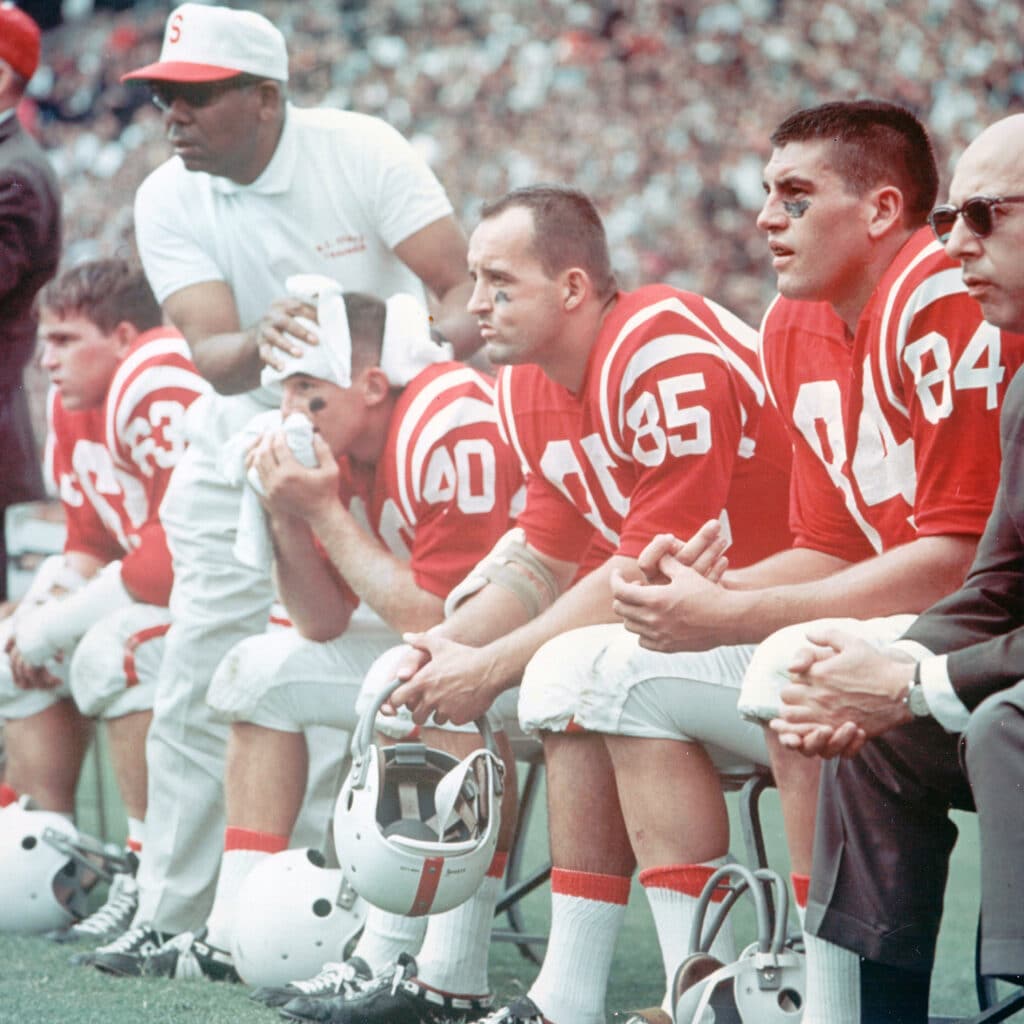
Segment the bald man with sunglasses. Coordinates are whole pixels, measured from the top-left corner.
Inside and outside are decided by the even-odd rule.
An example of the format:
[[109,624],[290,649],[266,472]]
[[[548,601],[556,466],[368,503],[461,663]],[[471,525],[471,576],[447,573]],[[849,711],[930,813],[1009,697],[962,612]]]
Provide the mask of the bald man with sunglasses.
[[[1019,909],[1024,883],[1024,578],[1024,374],[1018,372],[1006,393],[1001,416],[1002,463],[999,493],[968,577],[961,588],[920,615],[891,649],[883,652],[838,629],[809,631],[812,647],[795,653],[781,716],[772,723],[784,746],[830,759],[823,770],[806,928],[834,953],[834,978],[853,975],[872,978],[886,1008],[872,1010],[855,995],[844,1014],[829,1013],[830,1024],[916,1024],[928,1021],[928,992],[948,861],[958,831],[948,818],[949,807],[978,810],[982,844],[982,905],[981,972],[987,976],[1020,979],[1024,972],[1024,920]],[[955,168],[948,205],[936,206],[928,220],[949,255],[960,262],[963,281],[989,322],[1007,331],[1024,332],[1024,114],[992,124],[968,147]],[[818,1020],[809,1002],[806,1019]]]

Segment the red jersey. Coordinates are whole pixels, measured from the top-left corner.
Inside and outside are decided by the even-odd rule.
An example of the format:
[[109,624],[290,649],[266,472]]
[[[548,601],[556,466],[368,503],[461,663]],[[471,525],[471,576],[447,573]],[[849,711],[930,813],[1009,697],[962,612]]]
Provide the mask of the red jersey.
[[797,544],[855,561],[925,535],[981,535],[991,509],[999,477],[999,410],[1007,385],[1024,358],[1024,339],[989,325],[963,286],[959,265],[949,259],[927,229],[920,230],[904,246],[876,288],[851,338],[840,318],[825,304],[776,299],[762,321],[761,362],[771,398],[782,414],[795,445],[791,521]]
[[500,437],[494,405],[493,379],[460,363],[441,363],[424,370],[405,388],[394,409],[381,461],[373,468],[342,460],[342,496],[353,513],[362,520],[391,552],[411,566],[417,586],[443,599],[513,525],[522,494],[522,477],[516,457]]
[[554,558],[581,562],[596,530],[608,551],[636,557],[656,533],[669,532],[686,539],[710,518],[721,517],[731,535],[730,563],[740,567],[790,545],[786,516],[790,454],[789,443],[765,397],[756,359],[756,332],[727,311],[706,299],[659,284],[619,295],[592,348],[579,394],[573,394],[532,365],[505,367],[499,375],[498,396],[502,428],[527,470],[527,502],[518,522],[532,546]]
[[185,450],[184,415],[190,403],[210,388],[193,366],[185,339],[174,330],[161,328],[140,334],[115,372],[103,406],[83,411],[66,411],[56,388],[49,393],[46,467],[66,511],[66,551],[82,551],[107,562],[122,558],[122,582],[135,600],[166,606],[172,581],[171,562],[158,512],[171,472]]

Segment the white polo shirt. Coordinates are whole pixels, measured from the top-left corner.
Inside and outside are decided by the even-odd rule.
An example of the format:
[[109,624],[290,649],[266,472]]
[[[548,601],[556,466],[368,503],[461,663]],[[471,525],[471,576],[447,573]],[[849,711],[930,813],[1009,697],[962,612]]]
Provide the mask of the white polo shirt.
[[[402,290],[426,299],[421,281],[393,252],[395,246],[421,229],[452,213],[452,206],[436,176],[406,140],[386,122],[370,116],[333,109],[302,109],[288,105],[283,133],[272,160],[257,180],[246,186],[202,172],[189,172],[179,157],[173,157],[150,174],[136,193],[135,210],[137,242],[146,274],[159,302],[189,285],[221,279],[233,289],[243,328],[253,325],[275,299],[285,295],[285,278],[295,273],[320,273],[336,278],[346,290],[363,291],[384,298]],[[261,388],[249,395],[267,405],[278,405],[275,393]]]

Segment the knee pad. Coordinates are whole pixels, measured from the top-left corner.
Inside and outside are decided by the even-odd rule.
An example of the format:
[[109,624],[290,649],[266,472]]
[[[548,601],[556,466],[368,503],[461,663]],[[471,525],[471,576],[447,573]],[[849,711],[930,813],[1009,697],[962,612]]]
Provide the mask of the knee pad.
[[106,616],[86,633],[77,647],[70,664],[70,686],[72,695],[82,713],[90,717],[111,718],[152,709],[164,648],[164,638],[171,623],[168,609],[146,604],[134,604]]
[[224,718],[231,721],[250,721],[267,727],[292,732],[302,731],[287,708],[279,689],[284,683],[279,681],[281,667],[298,642],[305,643],[296,632],[289,630],[251,637],[235,645],[222,660],[214,673],[207,697],[207,704]]

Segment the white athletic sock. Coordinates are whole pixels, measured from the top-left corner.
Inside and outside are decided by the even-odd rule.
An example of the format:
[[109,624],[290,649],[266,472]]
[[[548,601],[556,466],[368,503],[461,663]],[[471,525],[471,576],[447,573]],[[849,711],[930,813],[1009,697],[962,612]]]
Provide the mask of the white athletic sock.
[[604,1024],[606,990],[615,945],[628,902],[630,878],[574,871],[555,868],[551,874],[552,902],[551,925],[546,953],[540,973],[529,991],[529,997],[550,1021],[560,1024]]
[[239,892],[248,874],[255,866],[274,853],[287,849],[289,837],[240,828],[228,827],[225,831],[225,848],[222,856],[213,905],[207,921],[207,943],[220,949],[229,950],[233,936],[234,920]]
[[790,876],[792,893],[800,927],[803,931],[806,914],[810,876],[791,872]]
[[136,818],[127,817],[127,831],[126,848],[136,854],[142,853],[144,841],[144,822]]
[[[653,916],[662,956],[666,979],[666,993],[661,1007],[672,1016],[670,990],[678,967],[690,952],[690,936],[697,909],[698,899],[706,883],[715,870],[728,862],[727,855],[700,864],[692,865],[671,865],[646,869],[639,874],[639,881],[644,888]],[[725,964],[736,958],[731,917],[726,917],[708,952]],[[706,915],[706,925],[713,920],[715,908],[712,904]],[[716,898],[713,903],[720,903],[725,894]]]
[[351,955],[361,957],[370,967],[374,974],[395,961],[400,953],[405,952],[415,955],[419,952],[427,925],[427,917],[408,917],[387,912],[370,906],[362,935]]
[[497,853],[481,885],[470,899],[453,910],[430,917],[417,963],[419,979],[430,988],[452,995],[480,996],[489,993],[488,962],[491,928],[496,904],[501,892],[507,853]]
[[857,954],[805,932],[804,937],[806,953],[806,989],[805,1010],[801,1024],[860,1024],[860,959]]

